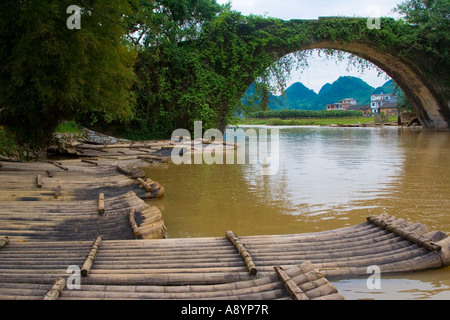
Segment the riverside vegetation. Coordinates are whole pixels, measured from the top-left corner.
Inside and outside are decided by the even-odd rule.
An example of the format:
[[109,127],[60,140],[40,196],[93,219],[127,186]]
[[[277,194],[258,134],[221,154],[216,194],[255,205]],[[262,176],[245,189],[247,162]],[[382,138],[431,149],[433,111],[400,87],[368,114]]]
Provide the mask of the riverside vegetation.
[[[345,42],[369,40],[380,45],[378,49],[411,57],[420,52],[427,56],[432,70],[448,70],[449,58],[449,0],[409,0],[396,7],[403,19],[382,19],[383,28],[379,30],[367,28],[366,19],[351,18],[318,20],[313,29],[306,21],[287,22],[279,19],[252,15],[246,16],[233,10],[230,5],[220,5],[214,0],[95,0],[82,1],[81,30],[68,30],[66,9],[73,3],[67,0],[45,0],[27,1],[3,0],[0,4],[0,124],[17,144],[32,149],[43,149],[49,144],[52,134],[61,122],[74,120],[83,125],[112,124],[118,127],[118,131],[124,138],[141,139],[167,138],[177,127],[192,130],[195,121],[202,121],[205,129],[212,128],[224,129],[227,124],[237,123],[236,115],[244,112],[246,107],[240,104],[240,99],[251,83],[255,83],[258,94],[265,98],[274,85],[283,88],[290,69],[307,64],[307,53],[301,51],[293,58],[280,58],[276,53],[277,48],[291,48],[300,44],[309,45],[313,40],[328,39]],[[357,63],[364,69],[366,63],[355,56],[350,63]],[[339,56],[339,52],[327,50],[327,54]],[[7,147],[11,138],[1,137]],[[261,109],[265,108],[266,99],[262,99]]]

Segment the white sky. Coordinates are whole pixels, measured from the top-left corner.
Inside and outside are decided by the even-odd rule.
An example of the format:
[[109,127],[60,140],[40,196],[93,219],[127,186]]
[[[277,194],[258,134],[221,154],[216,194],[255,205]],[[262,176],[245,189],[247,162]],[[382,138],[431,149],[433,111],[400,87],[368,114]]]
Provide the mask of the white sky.
[[[255,14],[287,20],[294,19],[316,19],[322,16],[375,17],[398,17],[398,15],[392,12],[392,9],[405,0],[340,0],[336,1],[324,0],[316,0],[312,1],[298,0],[231,0],[232,9],[240,12],[245,15]],[[377,70],[367,70],[362,74],[355,69],[347,70],[347,65],[346,61],[338,62],[334,60],[327,60],[316,55],[309,60],[309,67],[301,72],[292,71],[292,78],[287,85],[298,81],[301,82],[309,88],[318,92],[324,84],[333,82],[341,76],[345,76],[349,75],[361,78],[374,88],[383,85],[386,81],[390,79],[386,74],[379,75]],[[228,0],[217,0],[218,3],[223,4],[228,3]]]

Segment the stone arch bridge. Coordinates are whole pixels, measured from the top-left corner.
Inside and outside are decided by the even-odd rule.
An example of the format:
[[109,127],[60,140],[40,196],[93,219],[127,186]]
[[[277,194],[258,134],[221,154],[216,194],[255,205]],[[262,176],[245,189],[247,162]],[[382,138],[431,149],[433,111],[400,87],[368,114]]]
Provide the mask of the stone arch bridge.
[[[285,40],[265,46],[263,50],[273,55],[272,63],[291,53],[312,49],[330,49],[350,53],[374,64],[387,73],[401,88],[412,104],[424,128],[438,130],[450,130],[450,77],[447,68],[448,62],[443,62],[436,56],[428,52],[419,45],[415,48],[408,43],[402,41],[402,36],[414,27],[404,24],[400,24],[393,19],[381,19],[381,29],[372,29],[368,27],[367,19],[357,18],[335,18],[331,17],[314,20],[293,20],[280,22],[276,27],[270,26],[255,27],[251,32],[267,32]],[[252,78],[247,82],[250,84],[256,79]],[[274,31],[277,27],[284,31]],[[304,34],[308,34],[306,41]]]

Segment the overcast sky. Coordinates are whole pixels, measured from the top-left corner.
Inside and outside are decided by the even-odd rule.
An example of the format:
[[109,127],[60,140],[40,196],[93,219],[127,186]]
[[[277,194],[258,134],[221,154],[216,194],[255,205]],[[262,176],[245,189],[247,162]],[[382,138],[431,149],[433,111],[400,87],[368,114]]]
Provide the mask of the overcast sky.
[[[260,15],[288,20],[293,19],[316,19],[322,16],[377,17],[398,17],[398,15],[391,10],[405,0],[340,0],[336,1],[324,0],[316,0],[312,1],[296,0],[232,0],[231,3],[233,9],[240,12],[245,15],[253,14]],[[340,62],[333,60],[328,60],[315,55],[309,61],[310,66],[300,72],[292,71],[292,78],[288,84],[298,81],[301,82],[314,91],[318,92],[325,83],[332,83],[340,77],[349,75],[359,77],[374,87],[382,86],[390,78],[385,74],[379,75],[378,70],[367,70],[362,74],[355,69],[347,70],[348,68],[346,61]],[[230,2],[227,0],[217,0],[218,3],[224,4]]]

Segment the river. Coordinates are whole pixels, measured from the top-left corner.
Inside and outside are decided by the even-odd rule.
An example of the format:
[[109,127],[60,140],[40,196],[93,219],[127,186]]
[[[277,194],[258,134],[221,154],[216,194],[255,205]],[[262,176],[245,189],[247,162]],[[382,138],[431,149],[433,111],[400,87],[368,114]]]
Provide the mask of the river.
[[[323,231],[361,223],[367,216],[385,213],[409,220],[426,224],[432,228],[450,234],[450,132],[433,132],[395,127],[373,128],[285,127],[276,127],[280,131],[279,140],[279,163],[277,175],[260,175],[257,164],[234,165],[206,164],[152,166],[145,169],[148,176],[165,186],[165,198],[149,202],[161,208],[170,238],[224,236],[225,231],[232,230],[238,235],[287,234]],[[341,280],[333,283],[347,299],[450,299],[450,268],[431,271],[383,277],[381,290],[369,290],[364,279]],[[271,129],[275,127],[251,127]]]

